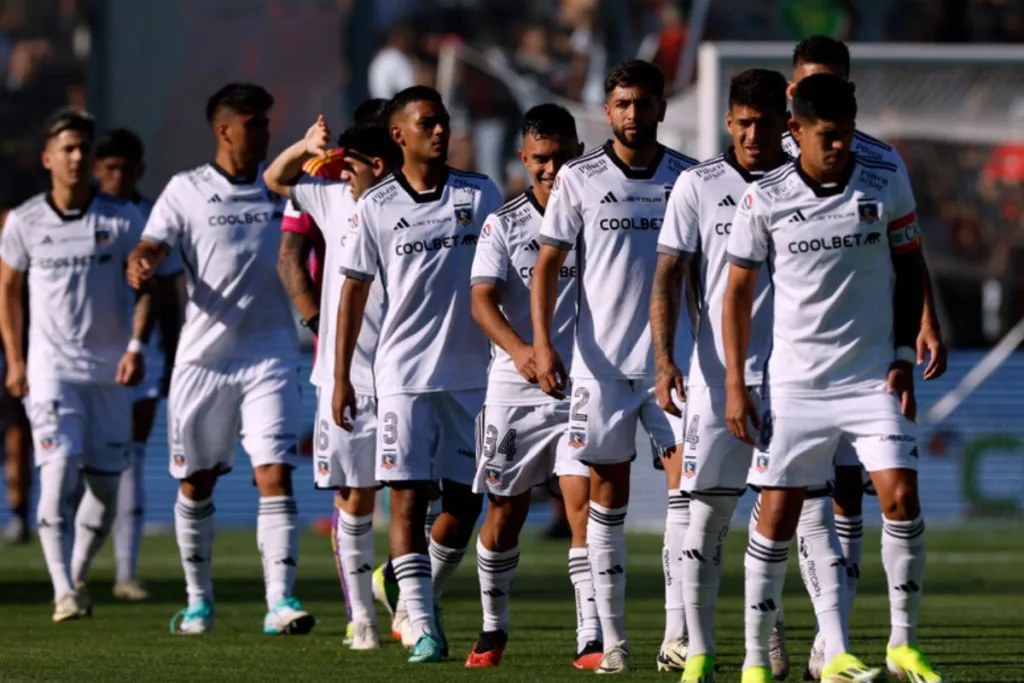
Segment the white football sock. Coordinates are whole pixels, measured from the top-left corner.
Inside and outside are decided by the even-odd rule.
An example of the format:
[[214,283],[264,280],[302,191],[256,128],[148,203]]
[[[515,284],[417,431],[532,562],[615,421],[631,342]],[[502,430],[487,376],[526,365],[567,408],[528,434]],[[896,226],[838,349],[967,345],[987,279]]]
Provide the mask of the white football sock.
[[587,530],[587,542],[593,577],[595,596],[604,642],[604,653],[608,652],[620,642],[626,640],[624,624],[626,573],[626,546],[624,529],[627,507],[605,508],[591,500]]
[[859,583],[863,544],[863,520],[861,515],[847,516],[835,515],[835,523],[844,561],[846,565],[846,580],[841,605],[848,634],[849,632],[849,623]]
[[434,605],[430,560],[427,554],[410,553],[391,559],[412,630],[413,640],[417,640],[424,634],[438,635],[434,619]]
[[509,624],[509,608],[511,585],[519,559],[519,547],[503,552],[496,552],[486,549],[478,537],[476,548],[478,575],[483,613],[482,632],[501,631],[508,632]]
[[846,573],[838,537],[835,530],[831,496],[822,496],[805,499],[797,528],[799,564],[802,579],[814,607],[819,630],[824,639],[825,661],[829,662],[837,656],[849,650],[848,634],[841,606],[842,596],[845,591]]
[[72,553],[72,577],[77,581],[87,581],[89,568],[111,531],[117,511],[117,494],[119,483],[119,473],[97,473],[83,470],[83,476],[86,486],[75,517],[75,534]]
[[776,620],[784,585],[790,541],[771,541],[754,530],[750,534],[745,559],[745,641],[746,655],[742,669],[754,667],[770,667],[769,644],[772,628]]
[[887,578],[890,607],[891,629],[889,644],[892,648],[917,643],[916,629],[922,598],[926,559],[925,526],[923,519],[919,516],[912,521],[895,521],[883,518],[883,530],[881,542],[882,559]]
[[732,495],[704,495],[694,492],[690,506],[690,521],[684,544],[681,581],[686,608],[686,621],[689,627],[687,656],[715,653],[713,634],[715,614],[723,561],[723,548],[730,522],[739,498]]
[[373,515],[355,517],[339,509],[338,514],[339,521],[336,540],[341,569],[344,575],[344,580],[351,621],[358,623],[367,623],[376,624],[376,614],[373,604],[372,583],[374,548],[374,539],[372,531]]
[[691,502],[690,495],[677,489],[671,489],[668,493],[668,500],[662,556],[665,582],[665,608],[666,618],[663,639],[664,644],[685,637],[687,624],[684,597],[684,570],[683,566],[685,541],[691,517]]
[[353,618],[351,604],[349,598],[349,591],[348,578],[342,563],[341,552],[339,546],[339,540],[342,534],[341,521],[341,511],[338,507],[334,507],[332,514],[332,532],[331,539],[333,555],[346,609],[346,617],[348,622],[352,622]]
[[574,589],[577,620],[576,636],[577,640],[577,652],[581,652],[590,641],[602,641],[601,626],[597,611],[592,572],[587,547],[581,548],[570,548],[568,555],[569,576]]
[[273,496],[259,498],[257,521],[257,540],[263,564],[267,606],[271,609],[282,599],[291,597],[297,568],[298,551],[297,506],[293,496]]
[[133,444],[128,468],[121,473],[118,494],[117,514],[114,522],[113,537],[116,562],[116,581],[120,582],[136,578],[139,551],[145,520],[144,455],[145,444],[137,442]]
[[39,497],[37,509],[37,531],[42,547],[47,568],[52,582],[55,600],[74,588],[70,567],[73,537],[73,521],[75,512],[72,502],[78,486],[80,470],[74,457],[52,459],[39,467]]
[[214,514],[215,510],[212,499],[193,501],[189,499],[179,490],[175,506],[175,533],[186,581],[188,603],[192,604],[203,599],[213,601],[212,564],[212,556],[214,533]]
[[436,542],[431,537],[428,548],[430,557],[434,595],[434,601],[439,600],[447,583],[457,570],[466,552],[466,547],[460,549],[448,547]]

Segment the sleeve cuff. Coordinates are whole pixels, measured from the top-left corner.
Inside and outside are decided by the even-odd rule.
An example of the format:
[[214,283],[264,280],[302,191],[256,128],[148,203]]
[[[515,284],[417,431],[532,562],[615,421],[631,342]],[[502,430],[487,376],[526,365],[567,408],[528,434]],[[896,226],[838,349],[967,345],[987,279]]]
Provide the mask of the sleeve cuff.
[[344,277],[366,282],[372,282],[374,279],[374,275],[343,267],[339,270]]
[[688,260],[692,258],[693,252],[686,251],[658,243],[656,252],[677,258],[681,258],[685,260]]
[[545,235],[542,235],[538,238],[541,244],[552,246],[564,251],[570,251],[572,248],[572,243],[561,240]]
[[487,285],[496,285],[503,284],[505,281],[501,278],[490,276],[477,276],[475,277],[471,277],[471,285],[476,285],[480,284]]
[[729,262],[740,267],[752,270],[760,268],[764,261],[757,261],[745,258],[729,253],[728,252],[727,257]]

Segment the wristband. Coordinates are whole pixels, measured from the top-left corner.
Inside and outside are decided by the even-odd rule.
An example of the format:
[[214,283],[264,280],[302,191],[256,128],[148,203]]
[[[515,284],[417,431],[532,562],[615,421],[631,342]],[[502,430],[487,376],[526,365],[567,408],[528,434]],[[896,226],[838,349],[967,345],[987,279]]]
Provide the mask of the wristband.
[[127,353],[133,353],[138,354],[143,352],[145,348],[145,345],[140,339],[132,338],[128,344],[127,349]]
[[319,314],[318,314],[307,320],[302,320],[301,325],[306,328],[311,330],[314,335],[319,335],[319,322],[320,318]]
[[903,346],[895,348],[895,362],[905,362],[914,365],[917,359],[917,355],[914,349],[910,347]]

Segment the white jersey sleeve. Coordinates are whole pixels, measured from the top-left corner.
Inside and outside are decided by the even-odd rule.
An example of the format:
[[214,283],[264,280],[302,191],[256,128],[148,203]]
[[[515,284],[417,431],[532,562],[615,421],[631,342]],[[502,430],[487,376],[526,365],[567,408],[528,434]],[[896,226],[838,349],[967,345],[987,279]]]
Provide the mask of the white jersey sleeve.
[[368,210],[366,197],[359,199],[345,242],[346,249],[341,262],[342,273],[347,277],[359,280],[370,281],[374,280],[379,258],[379,240],[374,218],[374,212]]
[[581,194],[576,186],[576,177],[566,165],[559,170],[543,219],[539,241],[566,251],[571,249],[584,225]]
[[22,272],[27,271],[29,266],[29,254],[26,246],[23,223],[14,212],[10,212],[0,235],[0,258],[12,269]]
[[770,213],[764,197],[760,195],[756,184],[752,184],[747,189],[734,216],[728,247],[728,258],[731,263],[747,269],[757,269],[768,258],[770,237]]
[[177,176],[171,179],[155,203],[147,221],[142,236],[143,240],[157,243],[162,245],[169,251],[173,251],[180,241],[184,229],[187,222],[186,213],[178,204],[175,188],[179,180]]
[[659,233],[658,244],[658,251],[671,256],[688,258],[697,252],[700,246],[700,222],[697,186],[697,178],[696,174],[684,172],[675,184],[668,199],[664,223]]
[[509,258],[508,249],[499,219],[492,213],[487,215],[476,248],[471,271],[471,284],[498,284],[506,281]]
[[328,185],[328,181],[304,173],[291,189],[291,199],[289,203],[297,213],[306,212],[320,226],[326,225],[332,219],[347,221],[347,217],[340,216],[334,217],[329,217],[329,200],[326,189]]

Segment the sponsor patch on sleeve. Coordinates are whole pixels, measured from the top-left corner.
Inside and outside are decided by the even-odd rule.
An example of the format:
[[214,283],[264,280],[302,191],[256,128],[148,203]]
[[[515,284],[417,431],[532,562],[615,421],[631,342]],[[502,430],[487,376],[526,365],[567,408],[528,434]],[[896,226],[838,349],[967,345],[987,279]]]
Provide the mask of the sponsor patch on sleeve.
[[916,219],[916,213],[911,213],[888,224],[888,236],[891,252],[898,254],[903,254],[915,251],[921,247],[922,240]]

